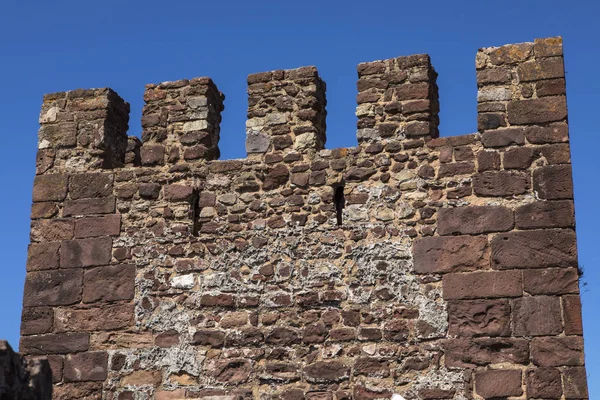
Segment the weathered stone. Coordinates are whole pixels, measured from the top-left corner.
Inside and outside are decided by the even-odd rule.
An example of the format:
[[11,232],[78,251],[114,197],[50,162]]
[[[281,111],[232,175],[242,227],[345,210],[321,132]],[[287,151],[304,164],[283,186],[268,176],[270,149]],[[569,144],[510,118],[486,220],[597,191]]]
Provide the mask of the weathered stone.
[[552,229],[554,230],[540,230],[511,232],[496,235],[491,241],[492,267],[496,269],[529,268],[566,267],[573,267],[577,265],[575,232],[568,230]]
[[21,335],[30,335],[48,333],[52,331],[54,314],[53,313],[53,309],[49,307],[24,307],[22,311],[21,326]]
[[415,272],[420,274],[429,273],[441,273],[457,271],[470,271],[479,269],[489,264],[489,254],[487,238],[482,237],[458,236],[456,237],[437,237],[423,238],[416,241],[413,249],[414,257]]
[[69,180],[69,193],[71,200],[75,200],[85,198],[100,198],[112,195],[113,183],[114,176],[112,174],[98,173],[90,173],[86,174],[79,174],[71,176]]
[[508,104],[507,109],[508,121],[512,124],[518,125],[527,124],[541,124],[551,122],[560,121],[566,118],[567,113],[565,97],[544,97],[539,99],[519,100],[514,100]]
[[507,300],[463,300],[461,301],[451,301],[448,305],[449,327],[449,335],[454,336],[466,337],[489,336],[509,336],[511,332],[510,325],[510,308]]
[[46,175],[39,175],[34,178],[33,197],[33,202],[50,201],[61,201],[65,199],[67,192],[67,186],[68,176],[64,174],[50,174]]
[[75,238],[84,238],[102,236],[118,236],[120,232],[121,222],[121,216],[117,214],[94,217],[86,217],[75,220]]
[[584,367],[569,367],[562,370],[565,399],[587,399],[589,395],[587,385],[586,372]]
[[531,203],[518,207],[515,212],[515,223],[517,228],[523,229],[558,228],[572,228],[575,222],[574,217],[574,209],[573,202],[568,200],[562,201],[544,201]]
[[83,271],[79,270],[55,270],[49,271],[30,272],[26,275],[23,306],[69,305],[81,301]]
[[87,351],[89,347],[89,333],[63,333],[61,334],[54,334],[31,336],[26,336],[21,339],[20,350],[26,354],[35,355],[58,354],[74,353],[77,352]]
[[579,278],[577,268],[551,268],[549,269],[541,269],[523,270],[523,276],[524,290],[531,295],[543,294],[548,295],[556,295],[572,293],[578,293],[578,289]]
[[62,242],[60,250],[60,264],[61,268],[73,268],[105,265],[110,262],[112,253],[112,240],[109,236],[90,239],[81,239]]
[[531,350],[532,360],[534,364],[543,367],[568,366],[578,366],[583,365],[584,361],[583,355],[583,341],[581,337],[543,337],[539,338],[534,338],[531,345]]
[[573,199],[573,194],[572,173],[570,165],[548,165],[535,170],[533,174],[533,185],[534,191],[538,194],[539,198],[552,200],[557,199]]
[[444,341],[445,364],[447,367],[468,368],[492,364],[504,363],[529,364],[529,342],[525,339],[503,338],[479,338],[475,339],[451,339]]
[[444,275],[443,280],[443,292],[444,298],[448,300],[459,299],[493,298],[500,297],[521,297],[523,292],[521,271],[500,271],[498,272],[484,272],[458,273],[453,273]]
[[307,379],[312,382],[336,382],[349,379],[350,373],[350,368],[342,362],[336,361],[318,361],[318,362],[308,365],[304,368],[304,373]]
[[443,208],[438,211],[438,233],[441,235],[471,234],[470,235],[494,232],[501,232],[511,230],[514,224],[512,211],[508,208],[497,206],[478,206],[474,207]]
[[126,328],[132,325],[134,316],[134,309],[133,304],[119,304],[115,305],[105,305],[87,309],[60,309],[55,312],[55,331],[58,332],[90,332],[104,330],[113,330]]
[[515,299],[513,303],[513,332],[515,336],[533,336],[556,335],[563,331],[562,326],[560,302],[558,298],[546,296],[536,296],[532,297],[524,297],[519,299]]
[[83,353],[68,355],[65,360],[64,373],[64,378],[66,382],[91,381],[103,381],[106,379],[108,372],[108,354],[105,352],[87,352]]
[[27,271],[34,271],[56,269],[59,267],[59,251],[60,243],[56,242],[52,242],[48,243],[31,243],[28,248]]
[[93,268],[85,271],[83,281],[83,301],[87,303],[99,301],[107,301],[128,300],[133,299],[135,290],[135,274],[136,270],[134,265],[116,265]]
[[582,316],[581,307],[581,303],[580,299],[578,295],[568,295],[562,297],[563,318],[564,324],[565,334],[570,335],[583,335]]
[[528,175],[519,172],[505,171],[492,172],[490,171],[477,174],[473,177],[473,187],[476,194],[480,196],[488,196],[492,197],[517,195],[526,193],[529,189],[530,184]]
[[535,81],[539,80],[564,77],[564,66],[563,59],[559,57],[531,61],[520,64],[517,68],[517,74],[520,81]]
[[475,392],[486,399],[493,398],[500,398],[510,396],[520,396],[523,392],[521,386],[522,374],[520,370],[488,370],[475,373]]
[[96,214],[110,214],[115,212],[115,197],[109,196],[111,197],[99,198],[83,199],[68,201],[65,202],[63,212],[63,216],[74,216]]
[[563,393],[562,392],[561,375],[559,370],[555,368],[536,368],[527,370],[526,373],[527,393],[529,398],[560,399]]

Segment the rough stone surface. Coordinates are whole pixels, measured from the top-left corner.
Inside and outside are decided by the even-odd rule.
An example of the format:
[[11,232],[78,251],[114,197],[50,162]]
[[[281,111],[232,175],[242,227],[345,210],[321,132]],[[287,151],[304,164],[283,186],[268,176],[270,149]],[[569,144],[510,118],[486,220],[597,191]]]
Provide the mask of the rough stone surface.
[[36,400],[52,400],[52,372],[50,368],[50,364],[46,358],[32,358],[26,359],[14,352],[9,344],[5,341],[0,341],[0,398],[5,399]]
[[124,400],[201,398],[217,400],[276,399],[390,399],[395,392],[407,399],[523,398],[539,392],[542,397],[586,398],[568,131],[561,39],[553,38],[481,50],[476,55],[479,133],[439,138],[436,74],[427,55],[412,55],[358,65],[357,147],[326,150],[326,88],[315,67],[263,72],[248,76],[247,159],[219,160],[220,123],[224,97],[209,77],[146,85],[142,115],[142,140],[126,136],[129,106],[110,89],[80,90],[46,95],[42,106],[20,347],[26,356],[47,356],[52,366],[55,398]]

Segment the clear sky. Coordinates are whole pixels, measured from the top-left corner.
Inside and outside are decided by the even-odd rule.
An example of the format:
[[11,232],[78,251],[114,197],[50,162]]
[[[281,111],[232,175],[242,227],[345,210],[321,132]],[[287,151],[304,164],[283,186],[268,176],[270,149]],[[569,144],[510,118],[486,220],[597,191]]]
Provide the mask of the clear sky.
[[410,1],[388,0],[366,1],[285,1],[206,1],[190,0],[170,1],[1,0],[0,5],[0,74],[2,81],[0,99],[0,121],[3,141],[0,159],[2,229],[0,233],[0,253],[2,257],[0,338],[8,339],[15,347],[18,342],[21,303],[28,238],[32,183],[34,175],[39,110],[43,93],[93,87],[113,87],[131,106],[130,134],[139,135],[144,84],[210,75],[226,96],[220,147],[223,159],[245,157],[246,76],[250,73],[315,64],[327,85],[327,148],[356,146],[355,127],[356,63],[417,53],[429,53],[439,76],[441,135],[446,136],[476,132],[476,91],[474,59],[477,48],[534,40],[534,38],[561,35],[564,39],[580,266],[584,267],[583,303],[586,356],[591,399],[600,396],[600,257],[597,245],[599,178],[598,156],[600,144],[598,128],[600,81],[599,74],[600,2],[593,0],[503,0]]

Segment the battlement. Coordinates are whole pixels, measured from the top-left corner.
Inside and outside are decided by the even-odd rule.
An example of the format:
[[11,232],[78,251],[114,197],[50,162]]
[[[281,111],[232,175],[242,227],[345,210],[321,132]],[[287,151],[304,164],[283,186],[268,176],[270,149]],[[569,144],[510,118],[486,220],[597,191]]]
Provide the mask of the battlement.
[[477,53],[478,133],[439,138],[437,74],[428,55],[415,55],[358,64],[357,147],[326,150],[326,86],[314,66],[258,73],[248,76],[247,158],[219,161],[220,124],[225,98],[210,77],[146,85],[142,140],[127,135],[129,105],[110,89],[81,90],[44,96],[41,117],[20,345],[25,356],[46,356],[52,369],[56,398],[157,399],[390,399],[395,392],[407,399],[587,398],[562,43],[560,37],[481,50]]
[[[71,165],[77,164],[82,168],[113,168],[125,165],[157,166],[195,163],[219,159],[219,147],[221,114],[225,97],[209,77],[146,85],[142,122],[142,141],[126,137],[129,105],[110,89],[79,90],[45,95],[40,120],[39,145],[45,159],[51,157],[52,149],[79,148],[75,159],[65,150],[59,151],[58,159],[68,158]],[[478,94],[478,129],[486,141],[518,135],[524,125],[545,125],[566,120],[565,88],[562,43],[561,38],[548,38],[526,43],[479,49],[476,59]],[[357,125],[358,144],[410,141],[410,146],[423,146],[428,140],[439,137],[439,109],[437,76],[428,55],[422,54],[358,64]],[[314,66],[252,74],[248,76],[248,111],[246,149],[251,156],[290,152],[313,153],[323,150],[326,140],[326,86]]]

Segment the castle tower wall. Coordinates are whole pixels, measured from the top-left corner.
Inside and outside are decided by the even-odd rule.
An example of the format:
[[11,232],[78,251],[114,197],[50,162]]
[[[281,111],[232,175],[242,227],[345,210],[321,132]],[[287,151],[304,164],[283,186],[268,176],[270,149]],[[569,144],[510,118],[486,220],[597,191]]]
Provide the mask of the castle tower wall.
[[[520,398],[587,399],[572,184],[560,37],[480,50],[476,57],[480,132],[452,137],[437,137],[437,90],[429,56],[419,55],[359,64],[359,145],[353,148],[325,149],[325,87],[313,66],[249,76],[248,159],[218,160],[217,140],[223,97],[208,78],[149,85],[145,94],[143,142],[126,136],[123,121],[126,104],[108,89],[84,91],[96,97],[82,99],[80,90],[46,97],[42,112],[41,147],[33,198],[31,235],[23,309],[21,351],[28,357],[47,357],[53,370],[55,398],[158,399],[361,399],[390,398],[396,393],[408,399]],[[99,109],[102,140],[79,142],[88,125],[86,106]],[[79,107],[75,114],[62,116],[72,104]],[[45,125],[61,127],[49,134]]]

